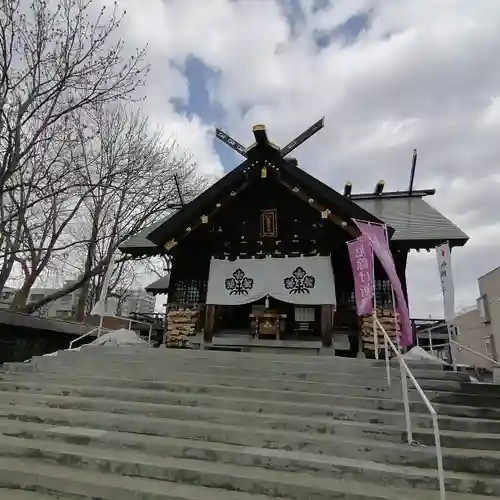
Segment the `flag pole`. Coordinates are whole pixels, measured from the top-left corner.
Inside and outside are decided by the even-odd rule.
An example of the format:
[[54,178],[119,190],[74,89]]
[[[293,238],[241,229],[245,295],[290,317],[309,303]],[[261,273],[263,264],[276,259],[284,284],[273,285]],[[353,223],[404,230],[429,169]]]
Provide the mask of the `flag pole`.
[[[377,314],[376,310],[377,306],[376,293],[375,267],[375,258],[374,252],[373,245],[370,244],[370,248],[372,253],[372,257],[373,267],[372,271],[373,291],[373,303],[372,322],[374,345],[375,359],[379,361],[379,344],[378,340],[377,319]],[[371,223],[368,220],[369,227]]]
[[[401,342],[400,335],[401,335],[398,321],[396,303],[394,289],[391,282],[390,286],[391,290],[391,299],[393,308],[394,318],[394,323],[396,335],[397,345],[398,350],[401,354]],[[389,248],[389,240],[387,228],[387,224],[384,224],[384,231],[386,242]]]
[[[440,276],[443,299],[444,312],[447,329],[450,361],[454,371],[458,371],[457,370],[452,348],[454,316],[454,286],[452,277],[451,258],[451,248],[448,240],[436,248],[437,252]],[[451,292],[451,312],[449,306],[450,298],[449,297]],[[442,266],[445,266],[444,271],[442,270]],[[439,252],[441,252],[441,258],[440,260]],[[445,253],[448,256],[445,258]]]
[[[376,309],[377,305],[376,296],[375,266],[375,254],[372,243],[370,244],[370,248],[372,255],[372,263],[373,261],[372,270],[372,277],[373,299],[372,322],[373,339],[374,343],[374,349],[375,359],[379,360],[378,336],[377,325],[377,316]],[[378,224],[366,221],[370,227],[371,224],[377,225]],[[352,220],[356,223],[357,218]]]

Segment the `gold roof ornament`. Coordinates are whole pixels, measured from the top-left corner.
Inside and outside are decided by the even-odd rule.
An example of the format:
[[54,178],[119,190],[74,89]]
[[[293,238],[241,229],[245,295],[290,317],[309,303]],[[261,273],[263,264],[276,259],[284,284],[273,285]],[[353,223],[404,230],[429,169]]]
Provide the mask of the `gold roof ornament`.
[[166,250],[168,251],[175,247],[177,244],[176,240],[174,239],[172,239],[166,243],[165,246]]

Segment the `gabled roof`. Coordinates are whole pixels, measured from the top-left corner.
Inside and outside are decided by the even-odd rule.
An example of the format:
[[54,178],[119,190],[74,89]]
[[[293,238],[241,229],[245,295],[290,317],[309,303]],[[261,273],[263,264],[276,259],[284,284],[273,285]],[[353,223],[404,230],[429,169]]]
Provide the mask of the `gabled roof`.
[[[249,186],[263,165],[279,171],[272,173],[293,193],[299,188],[302,202],[311,203],[319,210],[330,209],[331,214],[327,216],[343,227],[351,219],[365,220],[376,223],[386,223],[392,241],[411,248],[429,248],[447,240],[451,246],[463,246],[469,237],[437,210],[424,201],[422,197],[430,194],[434,194],[435,190],[422,190],[413,192],[371,193],[347,195],[341,194],[301,169],[291,159],[287,160],[285,156],[323,127],[323,118],[281,150],[267,139],[265,126],[259,124],[253,128],[256,141],[251,147],[246,149],[221,131],[217,130],[217,137],[247,158],[245,161],[185,206],[178,212],[146,228],[120,246],[121,251],[137,256],[163,253],[165,244],[178,235],[185,234],[198,224],[202,215],[212,215],[216,213],[222,199],[231,201],[240,190]],[[350,229],[351,234],[356,234],[356,229]],[[314,199],[309,201],[304,194]]]
[[[249,176],[248,171],[255,167],[247,160],[241,164],[180,210],[162,224],[153,229],[146,237],[157,245],[162,246],[178,232],[191,225],[194,219],[211,212],[221,198],[228,195],[230,191],[235,190],[245,184]],[[310,196],[312,196],[326,208],[330,209],[338,215],[348,220],[354,218],[379,223],[383,222],[359,205],[352,201],[287,160],[281,159],[279,163],[280,174],[287,182],[299,187]]]
[[370,198],[365,197],[358,199],[353,195],[354,201],[366,210],[379,218],[387,224],[393,227],[395,231],[391,241],[396,242],[405,242],[412,248],[429,248],[448,240],[451,246],[464,246],[469,237],[440,212],[429,204],[419,196],[410,196],[402,194],[400,197],[394,196],[389,197],[377,196]]
[[163,294],[168,292],[168,289],[170,281],[170,274],[165,275],[161,278],[145,287],[145,291],[155,294]]
[[[404,193],[399,194],[394,193],[389,196],[377,196],[367,193],[359,195],[352,195],[351,200],[357,205],[393,228],[394,232],[391,241],[406,245],[412,248],[430,248],[448,239],[450,246],[463,246],[470,238],[452,222],[418,195],[409,196]],[[169,216],[143,230],[120,246],[120,250],[126,253],[141,255],[159,253],[160,248],[147,237],[171,217]],[[430,190],[422,195],[434,194]],[[311,177],[305,171],[301,173]]]
[[131,237],[119,246],[119,250],[124,253],[130,254],[134,256],[155,255],[159,254],[161,249],[150,240],[148,239],[148,235],[157,228],[166,222],[171,216],[171,214],[150,225]]

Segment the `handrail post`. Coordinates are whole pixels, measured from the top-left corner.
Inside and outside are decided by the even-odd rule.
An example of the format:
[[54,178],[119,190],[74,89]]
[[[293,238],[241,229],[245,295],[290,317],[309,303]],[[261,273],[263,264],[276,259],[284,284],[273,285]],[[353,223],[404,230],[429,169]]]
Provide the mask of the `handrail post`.
[[409,401],[408,386],[407,379],[407,375],[401,360],[399,360],[400,366],[400,371],[402,391],[402,395],[403,399],[405,416],[407,436],[407,440],[410,445],[413,443],[413,438],[411,420]]
[[449,351],[450,359],[453,369],[456,373],[457,367],[455,361],[453,353],[452,344],[453,339],[451,326],[447,321],[447,329],[449,344]]
[[98,339],[101,335],[103,324],[103,316],[101,313],[100,320],[98,329],[98,333],[97,337]]
[[386,335],[384,335],[384,348],[385,354],[386,370],[388,387],[390,388],[392,386],[391,373],[390,365],[389,352],[389,348]]
[[438,425],[438,421],[436,413],[432,413],[433,427],[434,432],[436,453],[438,473],[438,477],[440,493],[440,500],[445,500],[446,496],[445,488],[444,471],[442,452],[441,446],[439,426]]
[[374,342],[375,360],[379,360],[378,336],[377,325],[376,308],[375,310],[374,308],[372,313],[373,327],[373,334]]
[[396,356],[399,362],[400,368],[402,393],[403,399],[408,443],[411,445],[414,443],[411,422],[411,417],[409,401],[408,383],[407,379],[408,377],[425,404],[432,418],[436,452],[438,477],[440,496],[440,500],[446,500],[446,495],[444,473],[443,461],[439,427],[438,422],[437,413],[404,360],[401,354],[396,347],[379,321],[375,318],[378,325],[384,336],[384,345],[389,346]]
[[97,330],[98,330],[98,327],[91,329],[91,330],[72,340],[69,344],[69,350],[72,350],[75,343],[89,336]]

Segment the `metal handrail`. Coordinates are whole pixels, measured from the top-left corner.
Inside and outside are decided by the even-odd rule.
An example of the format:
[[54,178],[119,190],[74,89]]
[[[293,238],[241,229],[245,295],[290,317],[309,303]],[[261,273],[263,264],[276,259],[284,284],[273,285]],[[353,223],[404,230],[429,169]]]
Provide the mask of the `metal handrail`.
[[112,315],[106,315],[104,316],[109,317],[117,319],[121,319],[127,321],[128,321],[128,329],[132,331],[132,323],[137,323],[144,324],[149,326],[148,340],[148,344],[150,347],[151,343],[152,331],[152,323],[135,319]]
[[73,345],[80,340],[81,340],[89,336],[101,328],[99,327],[97,327],[71,341],[69,345],[69,350],[71,350],[73,349]]
[[427,408],[432,417],[434,434],[437,464],[440,495],[440,500],[445,500],[446,498],[442,452],[438,422],[437,413],[404,360],[401,354],[390,338],[378,319],[379,318],[375,318],[376,324],[382,332],[384,336],[385,357],[388,387],[392,386],[389,355],[389,346],[398,359],[400,366],[401,382],[406,424],[407,439],[410,446],[414,443],[413,438],[409,400],[407,377],[409,377],[414,386]]
[[451,340],[451,343],[454,344],[460,348],[472,353],[492,363],[493,365],[500,366],[500,363],[491,358],[488,357],[472,349],[453,340]]
[[[69,350],[72,350],[75,343],[91,335],[97,331],[97,337],[99,338],[102,331],[106,331],[108,332],[112,330],[102,328],[102,323],[98,326],[88,332],[71,341],[69,345]],[[128,326],[130,331],[132,323],[138,323],[145,324],[149,326],[148,339],[148,345],[151,346],[152,328],[152,324],[147,322],[118,316],[110,315],[104,315],[102,316],[111,317],[116,319],[120,319],[128,321],[129,325]]]

